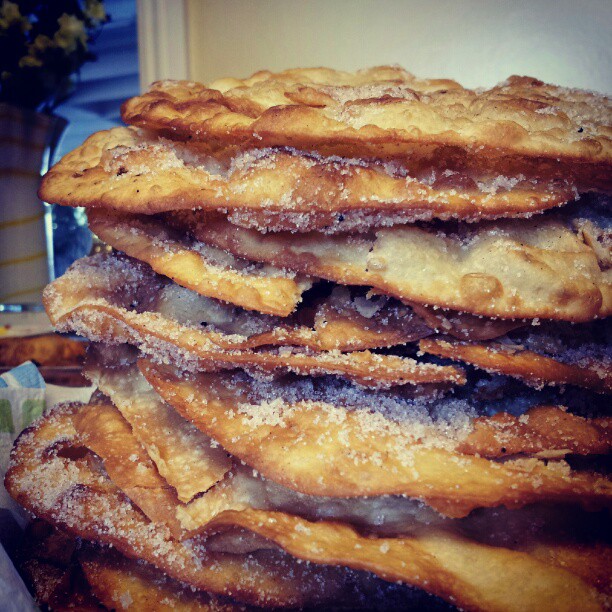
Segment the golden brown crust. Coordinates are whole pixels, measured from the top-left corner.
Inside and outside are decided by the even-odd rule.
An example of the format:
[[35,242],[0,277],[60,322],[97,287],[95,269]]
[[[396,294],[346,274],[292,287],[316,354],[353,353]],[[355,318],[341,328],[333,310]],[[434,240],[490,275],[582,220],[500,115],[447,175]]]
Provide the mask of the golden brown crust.
[[0,338],[0,367],[15,367],[26,361],[31,360],[42,366],[76,366],[81,365],[85,354],[87,343],[55,334],[46,334],[38,336],[10,338]]
[[115,128],[92,135],[82,146],[67,155],[44,176],[39,195],[46,201],[74,206],[110,208],[126,212],[150,213],[197,208],[206,211],[228,211],[235,222],[250,220],[272,229],[286,223],[301,231],[327,227],[328,231],[347,229],[349,224],[364,227],[438,218],[471,220],[530,215],[561,204],[576,197],[576,190],[566,181],[542,182],[499,176],[470,178],[467,174],[430,171],[425,179],[416,180],[402,164],[332,157],[328,158],[279,149],[256,150],[213,155],[199,151],[197,147],[147,136],[129,128]]
[[452,602],[461,608],[478,610],[521,611],[532,606],[536,609],[552,605],[554,609],[572,611],[577,604],[587,609],[602,610],[595,591],[583,580],[569,571],[541,561],[525,553],[475,543],[449,533],[434,530],[403,538],[365,538],[359,535],[350,526],[331,522],[309,522],[289,514],[251,510],[239,512],[228,511],[213,519],[208,527],[208,531],[234,529],[237,525],[270,539],[294,556],[317,563],[346,565],[355,569],[371,571],[388,581],[397,581],[415,585]]
[[423,499],[447,516],[466,516],[473,508],[503,505],[514,507],[541,500],[576,501],[587,504],[589,497],[609,499],[612,494],[609,481],[571,472],[532,459],[530,465],[495,464],[485,459],[458,453],[451,449],[457,443],[450,439],[446,445],[440,434],[426,428],[405,429],[383,415],[369,416],[362,410],[351,410],[316,401],[295,402],[267,401],[256,404],[255,416],[249,417],[248,383],[233,383],[219,374],[203,374],[186,377],[173,368],[155,365],[149,361],[141,361],[140,366],[145,376],[159,394],[180,413],[208,435],[219,441],[228,451],[272,480],[292,489],[312,495],[343,497],[402,494]]
[[505,413],[498,413],[490,417],[479,417],[474,420],[474,430],[457,446],[460,452],[493,458],[509,456],[516,454],[532,454],[552,458],[571,453],[588,455],[593,454],[609,454],[612,450],[612,424],[609,418],[598,418],[586,419],[553,406],[540,406],[530,409],[523,415],[518,417]]
[[96,453],[103,461],[105,470],[112,482],[124,492],[135,505],[139,507],[152,522],[167,526],[175,539],[181,539],[183,532],[175,514],[176,507],[179,503],[175,490],[161,477],[152,460],[133,434],[130,425],[113,405],[99,403],[83,406],[72,418],[75,429],[85,446]]
[[292,557],[269,551],[259,551],[245,555],[228,554],[209,551],[201,544],[196,550],[173,539],[165,527],[151,523],[101,471],[95,457],[80,447],[71,419],[81,405],[57,406],[20,435],[11,454],[11,464],[5,478],[5,485],[10,495],[31,513],[76,536],[112,546],[130,558],[145,560],[172,577],[202,590],[262,606],[298,607],[318,604],[342,597],[349,581],[346,572],[340,569],[296,563]]
[[102,368],[88,363],[83,374],[103,393],[108,396],[131,427],[133,436],[146,450],[161,475],[177,492],[177,498],[185,504],[207,490],[222,479],[231,467],[232,461],[225,451],[177,413],[159,398],[135,367],[127,374],[120,368]]
[[[239,512],[227,511],[220,514],[207,525],[208,536],[241,528],[262,537],[296,557],[318,565],[296,563],[292,556],[285,556],[282,563],[275,565],[270,558],[271,551],[259,550],[259,557],[268,573],[263,574],[252,556],[248,564],[243,556],[207,552],[202,540],[185,547],[169,538],[163,540],[164,553],[151,555],[150,548],[160,545],[160,529],[149,523],[145,532],[139,526],[145,519],[129,510],[130,506],[100,472],[91,479],[86,472],[95,472],[75,446],[70,429],[70,414],[59,409],[43,419],[20,440],[13,454],[14,463],[7,478],[8,487],[30,510],[47,515],[56,524],[67,523],[70,531],[88,539],[92,537],[111,543],[122,552],[133,555],[134,539],[138,537],[138,554],[172,577],[201,589],[205,583],[214,590],[223,579],[222,593],[231,592],[259,605],[313,605],[346,600],[346,566],[372,572],[385,580],[413,585],[465,607],[476,609],[513,611],[523,610],[528,603],[554,601],[555,609],[572,611],[579,602],[582,610],[601,610],[597,592],[583,579],[559,566],[559,562],[541,561],[528,553],[482,544],[437,528],[416,529],[413,535],[397,538],[376,538],[359,535],[352,527],[334,522],[311,522],[286,513],[247,509]],[[27,481],[27,469],[39,471],[41,466],[31,463],[32,451],[47,463],[47,474],[54,482]],[[508,579],[509,574],[524,585],[519,595]],[[62,440],[64,455],[58,454],[57,443]],[[126,524],[133,530],[125,535]],[[242,576],[235,572],[242,565]],[[573,547],[574,556],[581,554]]]
[[454,81],[418,79],[400,68],[380,67],[353,73],[344,73],[327,69],[296,69],[280,73],[260,72],[245,80],[225,79],[207,86],[185,81],[165,81],[154,83],[149,92],[127,101],[122,108],[122,118],[129,124],[159,131],[175,139],[206,141],[213,144],[234,144],[246,147],[288,146],[330,154],[358,157],[386,157],[411,156],[416,159],[435,158],[438,166],[455,163],[506,170],[523,166],[527,174],[560,172],[566,176],[574,175],[587,188],[610,189],[610,166],[612,162],[612,129],[610,125],[610,99],[602,95],[549,85],[532,78],[514,76],[489,90],[479,91],[467,90]]
[[[301,323],[301,312],[294,318],[284,320],[277,318],[266,319],[272,329],[261,331],[255,324],[251,329],[248,324],[258,322],[245,312],[246,328],[230,326],[227,333],[213,330],[207,326],[181,325],[174,314],[145,310],[152,305],[145,300],[144,306],[137,298],[139,287],[146,287],[148,295],[159,301],[159,277],[138,262],[118,258],[114,255],[99,255],[80,259],[61,277],[52,282],[45,290],[44,301],[48,316],[58,329],[76,331],[87,337],[93,333],[98,341],[112,340],[111,327],[105,337],[105,318],[115,318],[144,335],[151,334],[172,339],[185,348],[199,346],[227,350],[253,349],[266,346],[300,346],[321,351],[351,351],[394,346],[417,340],[431,333],[430,329],[413,314],[409,307],[398,304],[382,307],[369,318],[360,314],[349,298],[335,293],[316,306],[313,322]],[[204,316],[203,323],[209,323],[205,312],[195,313],[195,308],[189,313],[197,324],[199,316]],[[228,309],[222,312],[237,319],[237,312]],[[118,329],[115,341],[126,335]],[[90,330],[81,326],[90,325]]]
[[201,369],[211,371],[238,367],[251,371],[273,374],[279,371],[284,371],[306,376],[320,376],[331,375],[340,376],[365,387],[378,388],[387,388],[396,386],[444,383],[462,385],[467,381],[463,369],[447,366],[440,366],[429,363],[422,363],[410,358],[404,358],[393,355],[382,355],[366,351],[356,351],[348,353],[332,352],[306,352],[281,349],[277,351],[235,351],[227,354],[215,352],[198,351]]
[[322,236],[316,233],[300,234],[280,233],[263,235],[253,230],[242,229],[220,220],[205,224],[190,223],[186,214],[184,220],[198,239],[246,258],[271,263],[344,284],[366,285],[411,303],[428,304],[485,316],[504,318],[545,318],[574,321],[589,321],[601,314],[603,277],[594,252],[561,223],[551,219],[544,221],[509,221],[481,224],[466,236],[446,234],[414,226],[398,226],[363,235]]
[[520,548],[537,559],[549,564],[563,568],[582,578],[586,582],[593,585],[598,591],[607,595],[612,595],[612,585],[610,581],[610,568],[612,564],[612,548],[604,544],[596,543],[589,545],[568,545],[563,543],[555,545],[547,543],[538,542]]
[[[204,367],[213,368],[254,367],[268,372],[283,369],[299,373],[316,375],[333,374],[346,377],[368,386],[387,386],[409,384],[451,382],[463,385],[465,377],[461,369],[417,362],[412,359],[355,350],[361,346],[383,346],[412,338],[409,326],[402,329],[401,323],[384,333],[378,333],[377,318],[371,328],[366,318],[349,315],[343,319],[339,312],[328,330],[325,302],[313,329],[301,326],[256,334],[249,337],[202,330],[180,324],[175,320],[155,312],[140,312],[121,306],[132,301],[130,284],[138,286],[146,281],[147,273],[142,267],[110,256],[84,259],[65,275],[47,287],[44,298],[49,317],[58,329],[74,331],[95,341],[134,344],[144,352],[159,357],[166,354],[168,360],[179,360],[191,369]],[[287,346],[293,343],[316,349],[335,347],[330,350],[318,352],[311,350],[258,348],[272,344]],[[413,328],[419,337],[429,331],[421,325],[421,332]],[[351,352],[343,353],[336,348],[346,346]]]
[[157,273],[167,276],[178,284],[210,297],[238,305],[247,309],[280,316],[289,316],[301,299],[302,292],[310,287],[311,282],[306,279],[269,266],[253,265],[195,242],[177,237],[167,232],[161,222],[145,217],[123,217],[119,214],[109,215],[105,212],[96,210],[89,213],[89,224],[92,231],[114,248],[150,265]]
[[125,610],[155,612],[230,612],[248,609],[244,605],[215,598],[202,591],[195,590],[169,577],[152,566],[128,559],[111,549],[96,549],[91,547],[79,554],[79,563],[92,590],[100,601],[110,610]]
[[612,365],[608,363],[601,363],[592,358],[586,358],[579,364],[567,364],[555,359],[521,347],[513,347],[497,343],[481,344],[468,344],[455,341],[432,339],[420,340],[420,349],[424,352],[468,363],[488,371],[513,376],[535,385],[553,384],[558,385],[570,384],[592,389],[601,393],[612,393]]

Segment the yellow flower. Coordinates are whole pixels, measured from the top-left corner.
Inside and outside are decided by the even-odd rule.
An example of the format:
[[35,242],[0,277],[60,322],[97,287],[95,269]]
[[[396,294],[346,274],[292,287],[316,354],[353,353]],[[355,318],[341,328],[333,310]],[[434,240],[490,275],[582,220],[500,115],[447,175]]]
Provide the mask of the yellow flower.
[[32,26],[27,17],[23,17],[20,12],[18,5],[7,0],[4,0],[0,6],[0,29],[7,29],[15,24],[19,24],[23,32],[30,30]]
[[19,63],[19,68],[30,67],[39,67],[43,65],[43,62],[37,57],[33,55],[27,55],[20,58]]
[[64,49],[67,54],[71,53],[77,49],[77,42],[81,42],[84,48],[87,49],[87,42],[88,38],[84,23],[74,16],[64,13],[57,21],[61,28],[54,34],[54,42],[60,47]]
[[45,35],[37,35],[30,47],[30,52],[39,53],[44,53],[48,49],[56,45],[52,39]]
[[44,35],[38,35],[31,44],[28,45],[28,55],[21,58],[19,62],[19,67],[39,67],[43,65],[42,57],[47,49],[56,46],[53,40]]
[[84,13],[96,24],[106,21],[107,17],[106,11],[103,2],[100,0],[85,0],[85,6]]

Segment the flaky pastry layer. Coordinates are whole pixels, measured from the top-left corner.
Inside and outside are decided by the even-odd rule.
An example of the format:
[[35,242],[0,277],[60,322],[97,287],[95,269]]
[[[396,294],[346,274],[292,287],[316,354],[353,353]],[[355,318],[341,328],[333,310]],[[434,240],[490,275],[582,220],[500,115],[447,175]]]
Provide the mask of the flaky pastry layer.
[[231,144],[247,147],[287,146],[352,157],[390,157],[409,156],[440,168],[466,166],[494,169],[501,173],[519,168],[527,175],[534,173],[576,177],[585,188],[610,189],[610,168],[612,161],[611,101],[608,97],[590,92],[546,84],[533,78],[513,76],[489,90],[468,90],[451,80],[419,79],[401,68],[381,67],[350,73],[321,68],[288,70],[280,73],[262,71],[245,80],[229,78],[213,82],[209,86],[187,81],[161,81],[153,84],[149,92],[127,101],[122,108],[122,116],[126,123],[158,131],[177,140],[197,140],[226,145]]
[[142,376],[126,376],[124,371],[116,367],[94,368],[90,367],[85,368],[85,376],[104,394],[109,397],[131,427],[132,434],[143,447],[166,482],[175,489],[179,500],[185,504],[197,495],[204,492],[221,480],[231,467],[232,461],[226,452],[215,442],[183,418],[157,395]]
[[105,606],[108,610],[125,610],[135,612],[146,610],[151,612],[235,612],[248,610],[245,605],[215,597],[172,579],[152,566],[125,557],[111,549],[96,549],[91,547],[78,555],[79,563],[94,594]]
[[[586,581],[555,563],[541,561],[528,553],[482,544],[445,531],[426,529],[412,536],[399,538],[374,538],[361,536],[349,526],[331,522],[311,522],[286,513],[246,509],[240,512],[230,511],[219,514],[207,527],[207,535],[242,529],[267,539],[272,547],[280,547],[296,557],[321,565],[296,565],[287,555],[280,564],[268,563],[268,575],[259,575],[254,555],[223,555],[207,552],[200,541],[193,541],[189,547],[176,542],[166,536],[163,540],[164,556],[151,555],[150,549],[158,547],[163,529],[149,523],[147,542],[138,542],[138,554],[172,576],[200,588],[206,583],[216,593],[220,577],[226,579],[221,591],[264,605],[303,605],[338,600],[347,584],[341,568],[350,567],[373,572],[385,580],[415,585],[461,606],[476,609],[522,610],[529,603],[554,601],[556,609],[571,610],[579,604],[583,610],[601,610],[601,595]],[[87,454],[75,452],[73,432],[70,427],[70,414],[56,409],[22,436],[13,454],[13,464],[7,478],[8,488],[27,508],[82,537],[111,542],[122,552],[132,548],[147,521],[131,511],[129,502],[116,496],[118,492],[101,471],[95,476],[87,461]],[[507,579],[508,572],[524,585],[518,597]],[[112,515],[108,506],[99,514],[94,499],[115,506]],[[47,478],[36,478],[45,465]],[[267,550],[259,552],[265,566]],[[282,576],[277,573],[283,567],[290,574]],[[232,571],[242,565],[243,576]],[[29,479],[23,469],[35,472]],[[62,440],[62,450],[58,449],[57,440]]]
[[265,234],[237,227],[223,220],[197,224],[187,213],[181,220],[198,239],[251,260],[271,263],[343,284],[366,285],[405,301],[438,306],[486,316],[504,318],[545,318],[580,322],[606,315],[604,296],[608,287],[594,251],[561,222],[554,219],[491,222],[457,234],[409,225],[379,230],[365,235],[324,236],[318,233],[296,234],[282,232]]
[[588,504],[589,498],[603,502],[612,496],[612,487],[605,478],[573,472],[562,464],[545,464],[534,459],[501,465],[481,458],[456,452],[457,447],[471,431],[471,416],[465,405],[447,405],[447,415],[434,419],[427,411],[436,409],[436,400],[428,400],[388,405],[382,397],[371,397],[368,402],[348,388],[330,389],[328,395],[321,398],[308,385],[302,398],[298,383],[257,383],[249,378],[207,373],[188,375],[174,368],[143,361],[140,366],[146,378],[160,395],[181,414],[234,455],[272,480],[292,489],[312,495],[347,497],[397,494],[420,498],[448,516],[464,516],[476,507],[505,505],[511,508],[542,500],[571,501]]
[[410,173],[410,166],[402,163],[320,156],[287,149],[276,149],[207,153],[187,144],[174,142],[128,128],[115,128],[92,135],[83,145],[66,156],[47,173],[41,184],[40,195],[45,201],[74,206],[110,208],[125,212],[150,213],[196,208],[206,211],[228,211],[231,220],[254,223],[263,218],[270,229],[282,229],[283,222],[300,231],[311,229],[338,231],[422,220],[454,218],[473,221],[508,216],[527,216],[564,203],[577,195],[570,181],[528,181],[523,174],[516,177],[495,176],[471,178],[456,171],[431,169],[418,179]]
[[[368,386],[378,387],[425,383],[451,383],[462,384],[466,381],[463,371],[459,368],[419,362],[413,359],[362,351],[344,353],[338,350],[324,351],[287,348],[253,350],[253,347],[272,343],[270,334],[253,334],[253,338],[237,335],[202,331],[155,312],[142,312],[125,308],[123,304],[134,306],[136,295],[141,291],[143,276],[152,276],[146,270],[125,260],[99,257],[81,261],[68,273],[47,287],[44,298],[49,316],[58,329],[76,332],[94,341],[133,344],[145,353],[168,362],[179,361],[191,369],[210,369],[244,367],[270,373],[280,369],[307,375],[336,374]],[[377,335],[373,336],[366,332],[362,341],[375,341]],[[283,344],[287,339],[280,333],[274,344]],[[153,285],[147,288],[148,299],[155,294]],[[288,333],[289,339],[295,334]]]
[[102,211],[91,211],[88,219],[91,230],[112,247],[148,264],[158,273],[169,277],[178,284],[210,297],[238,305],[246,309],[281,316],[289,316],[301,300],[302,293],[313,284],[307,279],[270,266],[254,265],[238,259],[227,253],[200,243],[185,239],[168,232],[162,223],[153,219],[111,216]]
[[147,561],[173,578],[208,592],[230,596],[262,607],[303,607],[344,598],[351,587],[351,577],[344,569],[295,563],[291,556],[268,550],[255,551],[244,555],[208,551],[202,543],[196,546],[174,540],[165,526],[151,523],[108,478],[93,454],[84,452],[72,424],[72,417],[79,405],[57,407],[20,435],[11,456],[11,465],[5,479],[5,486],[14,499],[35,515],[81,538],[111,545],[128,557]]
[[612,361],[603,362],[586,356],[578,363],[568,364],[519,346],[506,345],[493,342],[486,344],[463,343],[450,340],[426,339],[420,341],[419,346],[423,352],[472,364],[487,371],[516,377],[536,386],[551,384],[559,385],[570,384],[592,389],[601,393],[612,393]]

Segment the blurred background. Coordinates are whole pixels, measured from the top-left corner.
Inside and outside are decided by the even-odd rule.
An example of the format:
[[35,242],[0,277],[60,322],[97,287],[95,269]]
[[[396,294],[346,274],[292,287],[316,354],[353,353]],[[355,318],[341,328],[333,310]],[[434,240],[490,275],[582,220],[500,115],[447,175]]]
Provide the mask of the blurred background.
[[454,78],[469,87],[491,86],[513,74],[527,74],[562,85],[606,91],[612,91],[612,66],[610,51],[612,32],[612,3],[608,0],[328,0],[233,0],[226,2],[211,0],[187,0],[185,6],[188,29],[188,65],[191,78],[206,81],[231,74],[247,74],[264,67],[274,69],[308,65],[325,65],[350,70],[373,65],[398,63],[418,75]]
[[[91,133],[120,123],[119,110],[121,102],[159,78],[185,78],[206,82],[222,76],[244,76],[263,68],[278,70],[297,66],[322,65],[348,70],[388,63],[399,64],[420,76],[451,77],[470,87],[494,85],[511,74],[526,74],[563,85],[612,92],[612,4],[609,0],[514,0],[307,0],[74,0],[46,2],[0,0],[0,59],[15,50],[13,66],[0,68],[0,291],[0,304],[37,303],[48,277],[60,275],[73,260],[89,252],[92,243],[83,211],[43,206],[34,194],[42,170],[78,145]],[[54,69],[63,79],[42,101],[9,91],[9,83],[36,83],[41,77],[46,84]],[[15,36],[26,41],[17,52]],[[40,39],[43,24],[48,29]]]

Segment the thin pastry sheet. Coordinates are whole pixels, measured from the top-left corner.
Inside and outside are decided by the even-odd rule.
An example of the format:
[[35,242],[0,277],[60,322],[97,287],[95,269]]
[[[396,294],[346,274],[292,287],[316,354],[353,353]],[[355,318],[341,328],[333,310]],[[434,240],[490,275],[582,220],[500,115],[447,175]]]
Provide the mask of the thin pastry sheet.
[[[264,477],[257,471],[233,458],[231,469],[213,486],[185,505],[167,498],[158,520],[170,526],[178,524],[183,533],[175,533],[176,537],[192,537],[221,512],[252,508],[295,513],[311,520],[322,519],[346,522],[374,534],[385,536],[406,534],[422,523],[431,525],[441,523],[440,516],[413,499],[400,496],[380,496],[343,498],[334,496],[315,496],[295,491]],[[610,449],[609,426],[606,419],[583,419],[551,406],[543,406],[531,409],[518,418],[505,413],[475,419],[473,429],[458,445],[458,452],[489,457],[508,457],[514,455],[561,457],[568,452],[581,454],[608,453]],[[117,410],[108,406],[98,407],[87,406],[86,413],[94,412],[95,418],[77,416],[76,423],[87,443],[104,461],[111,479],[138,505],[140,498],[132,496],[132,490],[138,494],[140,481],[151,471],[146,456],[140,473],[134,474],[133,460],[139,453],[136,438],[127,429],[127,424]],[[113,386],[121,387],[140,377],[136,366],[118,368],[107,386],[113,395]],[[117,445],[100,434],[110,427],[124,431],[124,443]],[[152,474],[154,487],[150,487],[148,502],[155,498],[155,488],[163,488],[157,476]],[[160,505],[166,493],[162,490],[158,496]],[[379,397],[379,404],[389,400],[384,397]],[[103,427],[94,427],[101,418]]]
[[[134,294],[117,275],[108,274],[113,268],[135,284],[134,292],[139,291],[140,268],[122,260],[98,258],[78,265],[46,289],[45,301],[49,316],[58,329],[76,332],[95,341],[133,344],[145,353],[168,362],[179,361],[189,369],[252,368],[267,372],[286,370],[302,374],[322,375],[332,374],[349,378],[367,386],[388,386],[425,383],[451,383],[462,384],[466,381],[463,371],[458,368],[418,362],[413,359],[362,351],[344,353],[337,350],[321,352],[284,348],[255,351],[251,348],[258,340],[215,332],[202,332],[154,312],[137,312],[117,305],[117,293],[110,288],[115,285],[126,296],[118,299],[120,303],[134,304]],[[270,334],[260,336],[259,341],[265,344],[270,342]],[[146,287],[147,295],[151,298],[151,287]],[[73,282],[81,274],[81,284]],[[281,343],[283,335],[279,333],[277,343]],[[95,281],[94,273],[99,275],[99,281]],[[367,329],[364,335],[372,338]]]
[[153,523],[166,525],[175,539],[182,539],[182,529],[176,517],[175,509],[179,502],[175,491],[160,474],[144,448],[133,435],[129,424],[112,404],[97,403],[84,406],[72,416],[72,421],[80,439],[85,446],[96,453],[103,461],[105,470],[110,478]]
[[122,217],[115,215],[110,216],[102,211],[92,211],[89,215],[89,224],[92,231],[114,248],[150,265],[158,273],[167,276],[178,284],[210,297],[238,305],[246,309],[281,316],[290,315],[300,301],[302,293],[313,284],[307,279],[269,266],[255,265],[238,259],[227,253],[200,243],[182,239],[169,233],[160,222],[147,218]]
[[424,159],[431,165],[443,168],[457,164],[528,174],[549,174],[566,177],[574,175],[587,189],[610,189],[610,167],[612,163],[612,101],[605,95],[546,84],[534,78],[514,76],[488,90],[469,90],[448,79],[420,79],[398,67],[384,66],[350,73],[321,68],[297,69],[276,73],[261,71],[246,79],[225,78],[206,85],[185,81],[161,81],[153,84],[149,91],[124,103],[121,115],[126,123],[158,131],[177,140],[202,141],[212,144],[251,147],[287,146],[350,157],[409,157],[417,163]]
[[66,156],[45,175],[39,193],[44,200],[65,205],[110,208],[120,211],[145,214],[184,209],[201,209],[205,211],[228,211],[231,219],[264,219],[270,228],[286,222],[299,231],[327,227],[326,231],[411,222],[418,220],[451,219],[476,220],[530,215],[562,204],[577,196],[572,184],[564,181],[531,181],[523,177],[471,177],[465,173],[430,170],[418,179],[410,175],[409,166],[394,162],[328,157],[302,153],[293,149],[272,149],[222,152],[215,156],[188,144],[169,141],[129,128],[116,128],[91,135],[79,148]]
[[270,550],[262,550],[242,555],[208,551],[202,543],[196,547],[174,540],[165,526],[152,524],[107,477],[92,454],[84,453],[72,424],[72,416],[80,405],[56,407],[21,435],[11,455],[11,462],[4,485],[15,500],[35,515],[81,538],[111,545],[129,558],[145,560],[175,579],[211,593],[228,596],[263,607],[305,607],[343,599],[351,591],[354,578],[345,569],[298,563],[290,556]]
[[412,584],[442,597],[463,609],[487,610],[522,611],[528,608],[553,605],[554,609],[572,611],[577,604],[584,609],[601,610],[601,600],[595,589],[576,575],[560,567],[547,564],[525,553],[482,545],[448,533],[434,530],[405,538],[364,538],[349,526],[332,522],[309,522],[289,514],[250,510],[239,512],[225,512],[210,522],[208,532],[226,528],[235,529],[237,525],[270,539],[292,555],[312,562],[345,565],[356,569],[372,571],[387,580]]
[[121,367],[103,368],[87,365],[84,374],[100,391],[110,398],[132,429],[132,433],[144,448],[165,480],[176,490],[178,499],[183,502],[188,502],[196,495],[205,491],[221,480],[231,467],[231,460],[224,450],[165,403],[154,391],[137,369],[133,368],[128,376]]
[[493,458],[499,458],[525,453],[551,459],[561,457],[567,454],[610,454],[612,450],[612,420],[608,417],[599,417],[587,419],[571,413],[557,406],[535,406],[518,417],[507,413],[498,413],[489,417],[477,417],[473,423],[474,430],[456,447],[459,452]]
[[[59,408],[25,433],[13,454],[13,464],[7,478],[9,489],[27,508],[87,539],[93,537],[111,543],[125,555],[139,535],[147,541],[138,543],[138,554],[173,576],[199,589],[205,583],[214,588],[219,586],[219,578],[225,580],[221,591],[264,605],[311,605],[344,597],[346,566],[373,572],[388,581],[415,585],[463,607],[479,609],[522,610],[527,602],[554,600],[556,609],[571,610],[580,602],[581,609],[600,610],[604,599],[588,582],[554,563],[541,561],[527,553],[479,543],[446,531],[430,528],[402,538],[374,538],[360,535],[351,527],[335,522],[310,522],[286,513],[252,510],[220,513],[207,527],[206,536],[239,528],[267,539],[273,548],[279,546],[291,555],[312,562],[301,567],[288,555],[276,567],[268,561],[272,551],[261,549],[258,555],[268,562],[268,574],[260,577],[254,555],[226,555],[206,552],[201,542],[192,541],[189,547],[162,536],[163,530],[149,523],[146,537],[142,532],[147,520],[129,511],[130,505],[117,496],[118,490],[88,463],[88,458],[75,447],[70,426],[70,412]],[[248,575],[237,576],[233,566],[241,565]],[[514,583],[518,579],[524,586],[516,596]],[[286,587],[281,597],[269,587]],[[278,572],[283,566],[291,574],[281,577]],[[150,555],[163,542],[164,552]],[[510,585],[507,578],[509,571],[514,578]],[[40,478],[42,469],[47,478]]]
[[371,234],[326,236],[317,233],[299,234],[284,233],[264,234],[238,227],[221,220],[205,224],[190,223],[187,216],[186,223],[198,239],[251,260],[282,264],[291,269],[345,284],[366,285],[409,302],[438,306],[484,316],[504,318],[544,318],[575,321],[589,321],[602,314],[602,287],[605,283],[595,252],[562,223],[553,219],[483,223],[463,234],[456,234],[413,226],[401,226],[379,230]]
[[98,599],[110,610],[117,610],[157,612],[230,612],[248,610],[245,605],[214,597],[202,591],[196,590],[169,577],[152,566],[125,557],[111,549],[90,547],[79,554],[78,559],[87,581]]
[[[429,398],[404,401],[375,394],[371,397],[344,386],[337,388],[312,387],[309,382],[257,382],[244,376],[211,374],[188,375],[168,366],[159,366],[143,360],[139,366],[147,379],[161,396],[181,414],[234,455],[272,480],[292,489],[312,495],[348,497],[394,494],[418,497],[448,516],[465,516],[475,507],[504,505],[512,507],[543,500],[571,501],[588,504],[590,499],[606,503],[612,495],[612,486],[606,478],[571,471],[566,464],[546,464],[535,459],[501,465],[484,459],[459,453],[456,446],[472,431],[470,412],[465,404],[451,402],[447,405]],[[435,404],[442,414],[436,418],[428,413]]]
[[[350,351],[392,346],[417,340],[431,334],[432,330],[405,305],[388,302],[384,298],[351,297],[347,290],[338,289],[316,306],[312,321],[302,322],[301,312],[294,318],[285,319],[244,311],[205,297],[166,281],[141,262],[112,255],[96,255],[78,260],[64,275],[53,282],[44,290],[44,302],[48,315],[58,330],[73,331],[102,340],[127,342],[125,326],[133,328],[144,337],[151,335],[169,339],[187,348],[201,346],[209,351],[217,349],[230,351],[268,346],[301,346],[315,350]],[[111,325],[110,319],[116,319],[123,325]]]
[[592,389],[601,393],[612,393],[612,361],[586,356],[574,363],[567,363],[517,345],[496,343],[492,342],[487,344],[464,343],[446,339],[424,339],[419,342],[420,351],[474,365],[487,371],[516,377],[534,386],[540,386],[548,384],[559,385],[571,384]]

